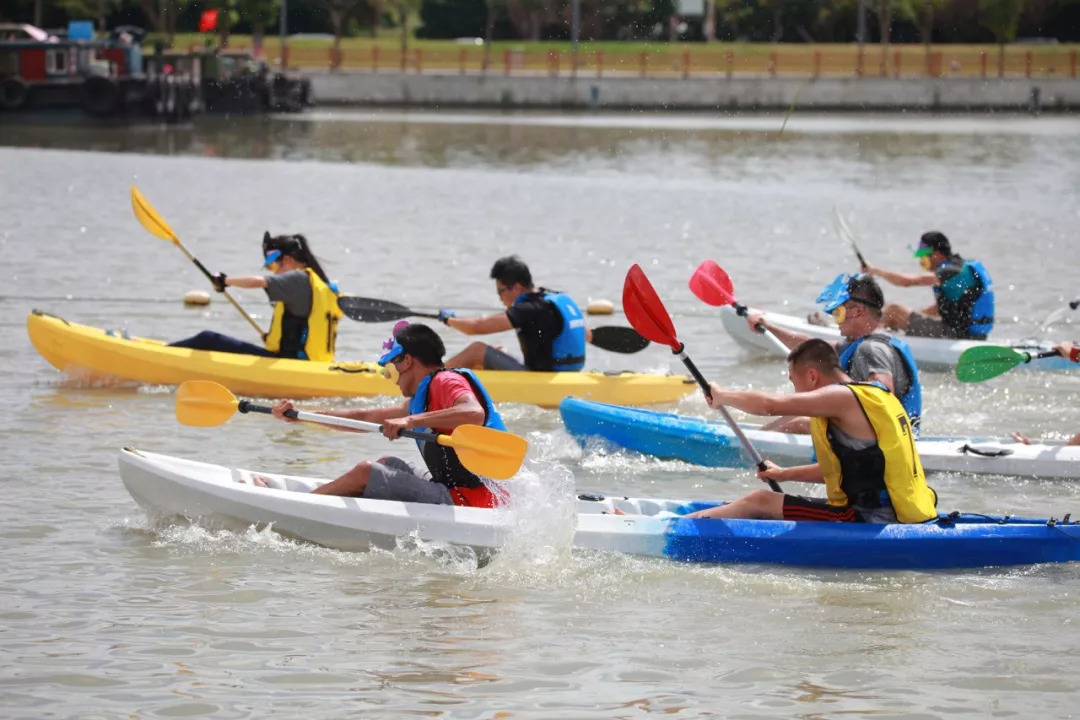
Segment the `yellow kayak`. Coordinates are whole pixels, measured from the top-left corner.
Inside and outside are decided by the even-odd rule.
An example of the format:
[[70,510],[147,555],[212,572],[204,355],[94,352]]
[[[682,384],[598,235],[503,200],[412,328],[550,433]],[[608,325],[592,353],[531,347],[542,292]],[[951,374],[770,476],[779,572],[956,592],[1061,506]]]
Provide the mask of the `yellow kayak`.
[[[396,385],[384,376],[376,363],[354,362],[316,362],[262,357],[170,347],[160,341],[107,334],[103,329],[68,322],[60,317],[35,310],[28,316],[27,327],[31,341],[40,354],[54,367],[87,382],[132,381],[149,384],[176,385],[191,379],[213,380],[239,395],[296,398],[401,395]],[[633,406],[674,401],[696,390],[693,380],[686,376],[630,373],[490,371],[477,372],[495,402],[520,402],[555,408],[566,396],[583,397],[599,402]]]

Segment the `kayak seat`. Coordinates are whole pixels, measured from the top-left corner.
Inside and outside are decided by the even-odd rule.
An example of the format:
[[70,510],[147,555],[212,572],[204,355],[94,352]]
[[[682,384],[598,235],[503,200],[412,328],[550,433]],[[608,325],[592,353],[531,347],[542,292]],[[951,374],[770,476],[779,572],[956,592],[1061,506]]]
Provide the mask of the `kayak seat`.
[[958,449],[961,454],[970,454],[985,457],[1003,457],[1014,454],[1014,450],[993,446],[982,446],[982,447],[965,444]]

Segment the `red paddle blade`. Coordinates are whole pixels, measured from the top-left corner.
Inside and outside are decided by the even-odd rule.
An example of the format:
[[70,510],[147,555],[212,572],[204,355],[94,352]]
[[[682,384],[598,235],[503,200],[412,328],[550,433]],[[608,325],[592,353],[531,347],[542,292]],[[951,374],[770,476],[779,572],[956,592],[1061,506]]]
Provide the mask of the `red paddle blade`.
[[670,346],[677,353],[682,347],[676,335],[675,329],[667,311],[644,272],[637,263],[628,270],[625,280],[622,300],[624,313],[634,329],[644,337],[659,344]]
[[714,306],[725,306],[735,303],[734,291],[732,283],[726,272],[712,260],[706,260],[700,264],[689,281],[689,286],[694,295],[707,304]]

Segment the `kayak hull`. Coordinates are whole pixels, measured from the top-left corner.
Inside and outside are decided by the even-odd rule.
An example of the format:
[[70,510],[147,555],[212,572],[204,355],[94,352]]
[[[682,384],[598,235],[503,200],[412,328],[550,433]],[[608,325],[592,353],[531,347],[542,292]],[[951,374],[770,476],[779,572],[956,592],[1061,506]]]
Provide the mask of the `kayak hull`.
[[[105,330],[75,323],[36,310],[29,315],[26,326],[33,345],[50,364],[80,381],[96,384],[138,383],[173,386],[192,379],[217,381],[238,395],[291,398],[401,396],[397,385],[383,375],[376,363],[338,362],[331,363],[262,357],[170,347],[161,342],[142,338],[109,335]],[[563,397],[578,396],[632,405],[673,402],[694,390],[693,381],[685,376],[630,373],[479,371],[478,375],[496,402],[520,402],[554,408]]]
[[[1080,526],[1039,519],[960,516],[920,525],[878,525],[746,520],[689,519],[679,515],[716,504],[694,501],[581,495],[578,501],[573,547],[700,563],[753,563],[829,568],[878,569],[944,569],[1080,561]],[[481,556],[497,551],[511,536],[513,524],[506,512],[494,510],[312,495],[309,491],[324,480],[267,474],[271,488],[254,487],[249,471],[124,448],[118,460],[120,474],[126,488],[141,506],[156,515],[177,516],[237,529],[268,526],[280,534],[325,546],[348,550],[396,547],[397,539],[406,536],[471,548]]]
[[[900,335],[910,347],[920,370],[949,371],[954,370],[960,356],[968,348],[980,346],[1007,346],[1035,354],[1052,348],[1052,343],[1004,340],[979,341],[926,338]],[[750,329],[745,319],[740,316],[729,306],[721,308],[720,317],[725,330],[743,347],[776,357],[783,357],[777,347],[764,336]],[[767,311],[764,315],[767,322],[776,327],[833,342],[839,342],[842,338],[836,326],[823,326],[809,323],[804,319]],[[1080,365],[1061,357],[1040,358],[1020,365],[1017,369],[1047,371],[1080,370]]]
[[[611,446],[665,459],[675,459],[710,467],[736,467],[750,464],[738,440],[726,423],[601,403],[566,397],[559,407],[567,432],[584,444],[591,439],[600,440]],[[1080,446],[1041,444],[1025,445],[1014,441],[977,438],[929,436],[916,441],[923,468],[928,472],[956,472],[1038,478],[1080,479]],[[812,462],[813,448],[810,436],[766,431],[744,425],[743,432],[762,456],[783,464]]]
[[281,535],[333,548],[360,552],[375,547],[393,550],[397,538],[412,534],[427,541],[440,541],[481,551],[499,547],[505,540],[505,529],[490,523],[488,510],[472,508],[380,501],[309,494],[325,481],[266,473],[274,488],[263,488],[253,485],[247,471],[124,448],[119,458],[120,476],[126,488],[140,506],[158,516],[187,518],[231,530],[270,526]]

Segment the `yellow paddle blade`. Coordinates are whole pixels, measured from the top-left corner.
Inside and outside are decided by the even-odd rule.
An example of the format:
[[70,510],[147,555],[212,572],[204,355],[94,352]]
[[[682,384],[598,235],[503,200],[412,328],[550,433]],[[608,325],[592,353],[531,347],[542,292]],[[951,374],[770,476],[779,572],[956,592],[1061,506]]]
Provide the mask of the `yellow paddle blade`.
[[442,445],[454,448],[461,463],[469,470],[481,476],[502,480],[512,478],[519,470],[528,447],[527,440],[521,436],[477,425],[461,425],[454,429],[452,435],[439,435],[437,442]]
[[225,422],[236,412],[238,404],[237,398],[225,387],[213,381],[193,380],[183,382],[177,390],[175,411],[177,419],[183,425],[198,427],[210,427],[217,426]]
[[131,197],[134,214],[140,223],[152,234],[162,239],[177,243],[180,241],[171,228],[161,217],[136,187],[132,185],[131,192]]

